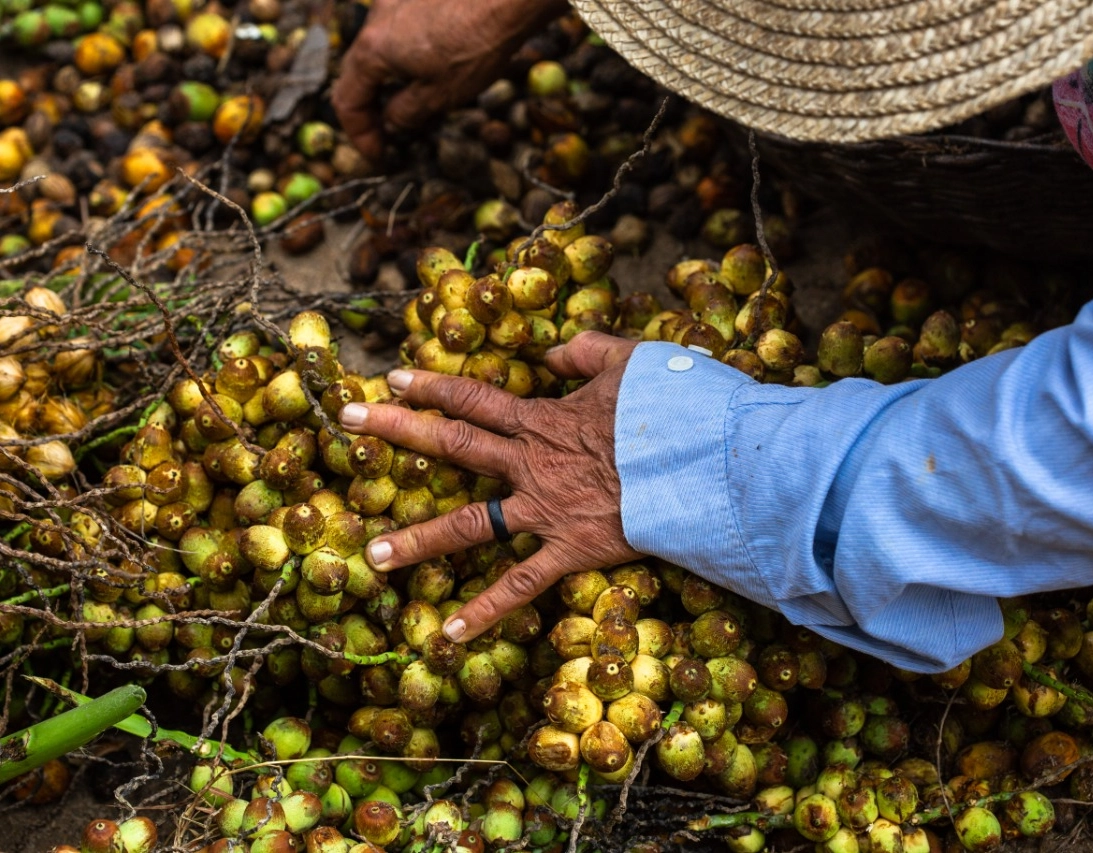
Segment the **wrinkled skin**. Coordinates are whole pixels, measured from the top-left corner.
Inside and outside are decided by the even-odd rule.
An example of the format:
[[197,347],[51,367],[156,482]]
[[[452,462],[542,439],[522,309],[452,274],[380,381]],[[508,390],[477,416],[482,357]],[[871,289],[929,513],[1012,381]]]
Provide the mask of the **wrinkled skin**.
[[[394,391],[418,409],[439,408],[451,417],[442,419],[398,406],[351,404],[342,409],[341,423],[349,433],[370,434],[509,483],[513,493],[500,504],[510,532],[534,532],[543,542],[541,549],[505,573],[501,579],[467,603],[445,622],[445,632],[451,640],[472,640],[509,613],[532,600],[567,573],[616,565],[638,557],[622,534],[620,481],[614,463],[614,418],[621,377],[635,343],[587,331],[548,353],[546,365],[561,378],[591,380],[564,399],[521,399],[480,381],[419,371],[396,370],[387,378]],[[485,504],[479,501],[371,541],[366,558],[378,571],[389,571],[494,539]]]
[[[513,53],[527,37],[567,10],[567,4],[558,0],[374,0],[365,25],[344,56],[339,76],[332,89],[333,105],[349,138],[373,164],[380,162],[385,133],[421,128],[431,117],[471,99],[502,75]],[[391,83],[405,84],[385,104],[381,103],[381,89]]]

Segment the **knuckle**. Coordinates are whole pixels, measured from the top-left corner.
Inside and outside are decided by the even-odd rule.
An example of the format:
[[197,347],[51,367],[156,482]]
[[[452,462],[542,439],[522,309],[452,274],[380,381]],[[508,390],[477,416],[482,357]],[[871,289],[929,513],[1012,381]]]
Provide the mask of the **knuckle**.
[[462,412],[474,411],[488,404],[487,387],[484,383],[468,379],[454,380],[441,383],[439,389],[449,405],[454,410]]
[[464,540],[476,542],[488,541],[492,534],[485,506],[481,504],[469,504],[454,511],[438,517],[438,523],[444,525],[447,535],[453,540]]
[[515,596],[522,600],[528,600],[538,595],[542,588],[544,579],[534,568],[525,563],[521,563],[509,569],[504,576],[505,584]]
[[435,418],[432,427],[435,432],[436,443],[442,454],[454,458],[464,458],[473,453],[478,442],[475,429],[464,421],[439,418]]
[[388,534],[387,541],[392,547],[393,552],[402,561],[415,559],[428,548],[428,537],[426,531],[422,529],[421,525],[412,525]]

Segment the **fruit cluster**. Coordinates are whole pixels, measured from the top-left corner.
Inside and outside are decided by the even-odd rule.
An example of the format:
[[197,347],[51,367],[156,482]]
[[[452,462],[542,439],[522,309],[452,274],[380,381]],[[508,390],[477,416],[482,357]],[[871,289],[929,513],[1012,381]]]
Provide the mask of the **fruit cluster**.
[[[1093,778],[1084,768],[1093,697],[1073,682],[1093,682],[1089,615],[1048,599],[1003,601],[1007,636],[947,673],[920,677],[848,650],[659,559],[573,574],[466,646],[449,642],[439,630],[445,618],[539,546],[523,533],[510,545],[491,543],[386,575],[371,570],[362,553],[371,537],[504,492],[502,484],[372,437],[342,435],[335,422],[341,406],[354,401],[400,405],[383,380],[345,371],[325,319],[306,311],[289,324],[286,351],[246,329],[222,342],[215,371],[175,383],[101,479],[110,522],[150,543],[142,560],[115,562],[87,581],[80,619],[88,648],[132,665],[186,702],[247,708],[267,722],[256,747],[282,769],[243,784],[222,765],[198,764],[190,785],[217,814],[212,853],[247,844],[251,850],[475,850],[519,844],[552,851],[578,831],[582,850],[607,844],[582,817],[606,814],[613,791],[629,788],[642,773],[752,804],[752,810],[649,825],[637,816],[628,846],[666,850],[679,830],[718,832],[733,851],[759,851],[787,832],[824,852],[937,850],[947,837],[969,851],[991,851],[1007,839],[1044,836],[1057,818],[1047,790],[1087,800]],[[970,292],[956,309],[935,309],[933,292],[869,266],[851,275],[843,318],[821,333],[814,363],[805,354],[785,275],[773,276],[756,246],[734,245],[719,262],[686,260],[669,271],[668,284],[689,307],[664,310],[650,294],[615,295],[610,241],[584,233],[578,209],[560,202],[533,235],[513,239],[477,277],[446,249],[424,249],[416,270],[424,290],[408,305],[404,362],[492,383],[520,394],[560,394],[566,390],[542,364],[545,349],[585,328],[688,344],[764,380],[818,385],[861,374],[888,381],[932,373],[1022,342],[1040,326],[1015,320],[1012,297]],[[874,356],[884,341],[897,341],[899,372]],[[310,724],[292,696],[313,694]],[[236,617],[211,623],[191,613],[209,609]],[[933,331],[944,322],[950,346],[940,353]],[[257,657],[264,665],[250,673],[242,664]]]

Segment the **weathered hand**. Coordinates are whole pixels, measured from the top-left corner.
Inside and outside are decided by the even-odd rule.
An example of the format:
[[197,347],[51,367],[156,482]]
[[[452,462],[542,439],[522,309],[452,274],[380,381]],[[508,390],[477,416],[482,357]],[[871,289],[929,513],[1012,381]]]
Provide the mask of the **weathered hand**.
[[[377,162],[382,153],[384,127],[405,131],[422,126],[431,116],[472,98],[500,76],[521,41],[568,8],[563,0],[374,0],[366,23],[344,56],[339,76],[332,89],[333,105],[349,138],[369,158]],[[407,83],[384,106],[379,103],[380,88],[391,82]]]
[[[472,640],[509,613],[532,600],[567,573],[616,565],[639,556],[624,539],[621,518],[621,486],[614,462],[614,420],[619,384],[634,342],[586,331],[548,354],[547,365],[559,377],[592,379],[564,399],[521,399],[480,381],[419,371],[396,370],[387,377],[390,386],[415,407],[443,409],[451,419],[421,414],[399,406],[350,404],[341,411],[341,423],[348,432],[374,435],[401,446],[451,461],[473,471],[506,481],[513,493],[501,503],[510,532],[531,531],[543,541],[541,549],[512,568],[448,619],[444,630],[451,640]],[[494,539],[485,503],[472,503],[431,520],[374,539],[368,546],[368,560],[377,570],[388,571]]]

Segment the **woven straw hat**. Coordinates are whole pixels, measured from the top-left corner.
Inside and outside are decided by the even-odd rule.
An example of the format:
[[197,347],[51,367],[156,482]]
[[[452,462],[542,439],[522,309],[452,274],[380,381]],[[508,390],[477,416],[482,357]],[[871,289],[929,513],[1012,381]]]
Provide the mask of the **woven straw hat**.
[[975,115],[1014,97],[1033,90],[1078,67],[1093,54],[1093,3],[1088,0],[571,0],[588,25],[625,59],[667,88],[704,107],[756,129],[801,140],[849,142],[927,131]]

